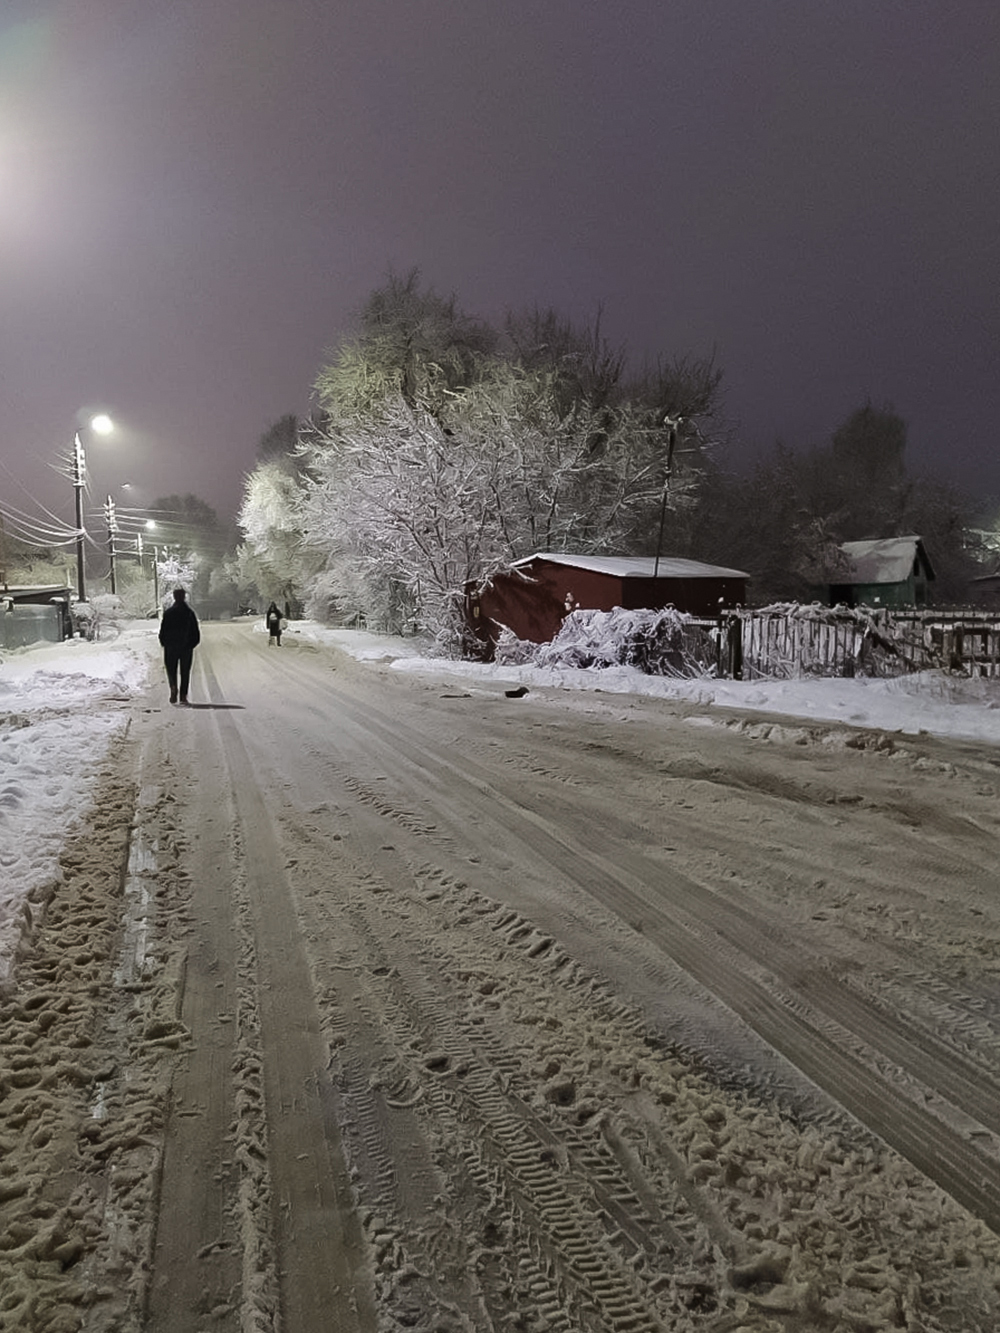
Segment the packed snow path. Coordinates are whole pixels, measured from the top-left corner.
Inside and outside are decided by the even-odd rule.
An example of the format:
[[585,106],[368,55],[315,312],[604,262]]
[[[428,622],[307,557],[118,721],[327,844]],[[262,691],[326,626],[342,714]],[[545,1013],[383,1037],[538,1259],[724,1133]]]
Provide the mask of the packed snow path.
[[[715,712],[652,700],[534,690],[514,700],[499,686],[396,674],[293,640],[273,649],[245,626],[207,626],[196,660],[190,709],[170,708],[158,683],[136,716],[108,792],[136,782],[121,922],[98,1019],[107,1064],[86,1105],[101,1128],[90,1169],[108,1176],[80,1253],[51,1277],[42,1301],[78,1306],[86,1329],[239,1330],[531,1328],[605,1330],[995,1329],[1000,1259],[1000,908],[997,899],[999,753],[971,745]],[[24,1023],[59,1031],[21,996]],[[36,1224],[52,1229],[50,1200],[41,1190]],[[86,1269],[88,1297],[69,1285],[74,1264]]]

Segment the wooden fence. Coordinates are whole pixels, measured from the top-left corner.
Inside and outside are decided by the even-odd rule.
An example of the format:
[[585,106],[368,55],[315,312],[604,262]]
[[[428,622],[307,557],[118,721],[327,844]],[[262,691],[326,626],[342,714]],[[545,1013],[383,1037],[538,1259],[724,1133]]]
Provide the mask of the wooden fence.
[[742,610],[725,613],[714,626],[717,674],[734,679],[784,679],[807,677],[892,677],[929,669],[944,669],[972,676],[1000,677],[1000,614],[977,611],[904,611],[793,606],[756,610]]

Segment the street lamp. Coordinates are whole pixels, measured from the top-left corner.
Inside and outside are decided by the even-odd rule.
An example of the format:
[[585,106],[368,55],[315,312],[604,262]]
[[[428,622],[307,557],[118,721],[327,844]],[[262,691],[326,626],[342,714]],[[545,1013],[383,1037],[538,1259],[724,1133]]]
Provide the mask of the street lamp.
[[[86,474],[86,463],[80,428],[76,430],[74,438],[73,473],[73,483],[75,490],[77,585],[78,598],[82,602],[86,601],[84,551],[85,533],[83,518],[83,492]],[[111,432],[114,428],[111,419],[105,414],[97,414],[89,423],[90,427],[95,433],[103,435]]]

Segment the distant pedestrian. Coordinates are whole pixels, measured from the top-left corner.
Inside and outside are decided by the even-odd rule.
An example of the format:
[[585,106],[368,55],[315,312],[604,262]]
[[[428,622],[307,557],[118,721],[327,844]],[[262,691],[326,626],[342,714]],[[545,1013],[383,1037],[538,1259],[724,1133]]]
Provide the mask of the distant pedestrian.
[[164,651],[164,662],[170,688],[170,702],[187,705],[190,674],[194,648],[200,643],[200,628],[196,614],[186,601],[186,589],[179,587],[173,591],[173,603],[164,610],[158,636]]
[[267,609],[265,618],[269,636],[268,646],[275,642],[280,647],[282,628],[282,615],[276,603],[272,601]]

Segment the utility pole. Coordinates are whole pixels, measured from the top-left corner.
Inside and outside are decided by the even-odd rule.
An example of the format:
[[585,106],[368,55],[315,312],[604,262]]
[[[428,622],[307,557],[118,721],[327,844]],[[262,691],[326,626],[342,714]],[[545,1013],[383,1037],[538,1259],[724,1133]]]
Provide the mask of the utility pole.
[[85,483],[85,456],[79,430],[77,430],[74,438],[73,483],[75,490],[76,546],[77,582],[77,594],[80,602],[86,602],[84,547],[85,532],[83,522],[83,491]]
[[[86,467],[84,450],[79,427],[74,434],[74,449],[72,462],[75,497],[77,584],[78,599],[82,602],[86,601],[84,545],[86,535],[83,516],[83,492],[86,481]],[[114,430],[114,424],[108,416],[102,413],[90,419],[89,429],[100,435],[105,435]]]
[[667,439],[668,443],[667,459],[665,471],[663,496],[653,577],[658,577],[658,571],[661,555],[667,505],[678,428],[682,418],[668,415],[664,419],[664,424],[668,429]]
[[112,594],[116,594],[115,535],[118,530],[114,499],[111,494],[108,494],[105,505],[105,514],[107,529],[107,535],[109,562],[110,590]]

